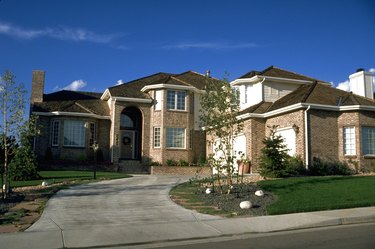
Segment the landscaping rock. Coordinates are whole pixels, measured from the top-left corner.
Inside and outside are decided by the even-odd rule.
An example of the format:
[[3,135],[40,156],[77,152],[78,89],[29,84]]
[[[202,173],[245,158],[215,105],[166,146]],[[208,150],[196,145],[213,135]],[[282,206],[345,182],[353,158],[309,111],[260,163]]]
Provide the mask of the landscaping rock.
[[240,208],[243,209],[250,209],[252,207],[252,203],[249,201],[242,201],[240,204]]
[[257,190],[255,193],[256,196],[260,197],[264,196],[264,192],[261,190]]
[[48,186],[50,184],[48,182],[44,181],[43,181],[41,185],[44,186]]
[[205,191],[206,194],[211,194],[212,193],[212,189],[211,188],[207,188]]

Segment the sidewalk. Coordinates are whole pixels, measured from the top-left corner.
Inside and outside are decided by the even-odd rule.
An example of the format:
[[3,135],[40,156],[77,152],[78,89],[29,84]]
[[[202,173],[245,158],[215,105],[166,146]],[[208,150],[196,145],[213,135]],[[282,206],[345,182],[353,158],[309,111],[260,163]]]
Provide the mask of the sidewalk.
[[305,213],[271,216],[241,218],[201,220],[191,221],[173,222],[145,224],[133,224],[126,226],[112,225],[89,227],[62,231],[58,226],[48,231],[34,231],[20,233],[4,234],[0,234],[0,244],[2,249],[11,248],[46,248],[87,248],[95,246],[112,247],[117,245],[121,246],[143,244],[154,242],[195,239],[251,233],[260,233],[299,229],[362,223],[375,222],[375,207],[361,208]]

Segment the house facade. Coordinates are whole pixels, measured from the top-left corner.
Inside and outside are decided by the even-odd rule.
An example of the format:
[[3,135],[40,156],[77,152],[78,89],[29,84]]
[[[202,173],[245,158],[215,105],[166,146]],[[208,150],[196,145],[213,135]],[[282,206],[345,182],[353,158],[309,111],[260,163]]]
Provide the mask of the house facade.
[[[236,138],[233,145],[233,154],[245,153],[247,158],[252,161],[252,172],[258,172],[259,160],[263,146],[262,140],[271,133],[271,129],[276,129],[276,133],[282,136],[291,156],[299,156],[308,168],[314,158],[319,158],[324,160],[345,161],[355,169],[365,171],[373,169],[375,162],[375,102],[373,98],[373,77],[371,73],[361,70],[350,76],[350,85],[353,92],[347,92],[334,88],[328,83],[272,66],[262,71],[252,71],[233,81],[231,85],[239,90],[241,110],[237,117],[245,122],[243,132]],[[214,149],[212,144],[207,143],[207,153],[213,153]]]
[[37,121],[42,133],[34,139],[34,148],[40,161],[49,153],[55,159],[85,160],[95,158],[92,146],[95,142],[99,145],[100,153],[104,160],[125,167],[132,165],[149,165],[152,161],[164,164],[169,160],[195,163],[205,157],[206,151],[205,134],[201,131],[199,119],[200,104],[199,102],[200,96],[203,92],[209,76],[189,71],[179,74],[159,73],[106,89],[104,93],[82,92],[68,91],[64,90],[48,94],[44,94],[45,71],[33,71],[32,81],[31,108],[31,114],[38,116]]

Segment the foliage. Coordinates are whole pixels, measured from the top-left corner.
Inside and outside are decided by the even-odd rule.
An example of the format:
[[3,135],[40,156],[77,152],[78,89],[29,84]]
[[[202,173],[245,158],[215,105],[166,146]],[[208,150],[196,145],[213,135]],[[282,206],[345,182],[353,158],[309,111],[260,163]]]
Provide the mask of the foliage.
[[167,159],[166,162],[167,165],[170,166],[176,166],[177,164],[177,162],[172,159]]
[[177,162],[177,166],[189,166],[189,164],[186,160],[180,159],[178,163]]
[[238,120],[237,116],[240,109],[239,102],[239,96],[237,91],[231,87],[227,79],[217,80],[207,77],[207,82],[205,92],[201,97],[201,111],[200,116],[201,124],[204,128],[206,132],[211,138],[209,142],[214,147],[214,154],[208,158],[208,164],[217,172],[216,176],[220,182],[220,175],[227,175],[227,185],[232,186],[233,181],[235,157],[236,156],[233,150],[233,144],[234,140],[243,129],[243,121]]
[[270,136],[263,139],[264,148],[261,150],[260,165],[260,174],[265,177],[270,177],[274,178],[283,177],[289,176],[288,169],[288,162],[290,157],[287,152],[288,150],[285,145],[282,136],[276,134],[275,131],[276,127],[272,127]]
[[37,167],[38,165],[36,156],[34,152],[31,147],[28,137],[23,137],[21,146],[16,150],[15,155],[9,166],[10,168],[10,175],[12,180],[30,180],[39,179],[40,177],[37,171]]
[[312,163],[309,167],[309,171],[307,172],[311,175],[316,176],[339,175],[350,175],[354,174],[354,172],[345,162],[333,161],[324,160],[316,157],[314,157]]
[[298,156],[292,156],[294,157],[289,157],[289,158],[286,164],[286,168],[285,173],[286,171],[286,176],[302,176],[307,174],[307,170],[305,165],[303,163],[302,159]]
[[[31,118],[29,123],[25,121],[25,111],[26,97],[25,99],[26,90],[22,84],[16,84],[15,77],[8,69],[1,77],[0,88],[0,101],[1,99],[0,109],[2,116],[2,120],[0,123],[0,127],[2,134],[2,138],[3,142],[2,145],[4,160],[4,174],[2,174],[2,180],[5,186],[5,191],[2,192],[2,197],[6,198],[9,192],[10,183],[10,175],[9,168],[10,158],[15,150],[13,149],[17,146],[17,142],[21,140],[21,134],[29,134],[36,131],[35,127],[29,125],[33,123]],[[12,137],[15,139],[8,142],[8,137]]]
[[161,166],[162,164],[160,162],[156,161],[152,161],[150,164],[150,166]]

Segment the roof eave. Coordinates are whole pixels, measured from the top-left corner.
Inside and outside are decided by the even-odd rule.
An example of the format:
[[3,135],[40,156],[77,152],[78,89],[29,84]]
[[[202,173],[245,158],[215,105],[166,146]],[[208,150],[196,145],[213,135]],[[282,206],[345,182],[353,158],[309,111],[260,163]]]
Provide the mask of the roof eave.
[[110,120],[110,116],[104,116],[96,114],[91,113],[87,113],[69,112],[65,112],[56,111],[52,112],[32,112],[33,114],[41,116],[70,116],[87,117],[101,119],[106,119]]

